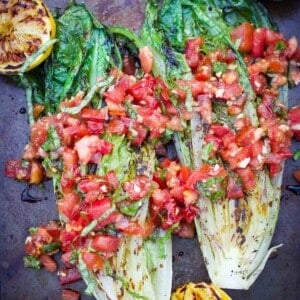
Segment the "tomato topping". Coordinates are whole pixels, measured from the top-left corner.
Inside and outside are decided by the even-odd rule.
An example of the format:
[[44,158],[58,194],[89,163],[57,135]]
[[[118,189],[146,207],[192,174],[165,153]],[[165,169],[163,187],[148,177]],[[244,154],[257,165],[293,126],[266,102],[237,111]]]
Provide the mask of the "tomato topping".
[[96,200],[91,203],[90,204],[86,209],[87,214],[92,220],[97,219],[103,215],[107,210],[111,208],[111,202],[109,198],[104,198],[102,199]]
[[82,259],[86,265],[89,270],[93,271],[97,271],[103,269],[103,264],[104,266],[103,260],[98,254],[90,252],[83,252],[82,257]]
[[73,218],[72,217],[73,212],[77,209],[78,209],[80,202],[80,198],[78,194],[74,192],[66,194],[65,193],[64,197],[57,202],[57,206],[59,213],[64,215],[65,216],[69,219]]
[[231,38],[233,42],[239,42],[239,51],[246,53],[250,52],[252,50],[253,36],[254,28],[252,24],[248,22],[245,22],[235,28],[231,31]]
[[257,94],[255,95],[262,95],[265,91],[267,87],[267,80],[265,75],[261,73],[257,74],[254,74],[250,75],[250,82],[254,92]]
[[139,175],[134,179],[129,182],[125,182],[123,186],[123,188],[129,195],[130,200],[132,201],[136,201],[141,199],[146,196],[149,192],[151,187],[151,183],[149,178],[148,177],[143,175]]
[[189,66],[192,68],[197,67],[199,60],[199,50],[203,43],[203,39],[199,37],[200,38],[189,39],[186,44],[185,52],[185,56]]
[[108,111],[107,107],[100,109],[95,109],[87,107],[86,107],[81,110],[81,118],[87,121],[101,122],[104,121],[108,119]]
[[248,167],[244,168],[236,169],[235,171],[241,179],[242,181],[243,188],[247,191],[249,191],[255,188],[256,184],[255,175],[253,171],[252,171],[250,167]]
[[121,240],[117,237],[109,235],[97,235],[92,239],[91,244],[91,246],[94,250],[102,252],[114,252],[118,249],[120,241]]
[[263,56],[266,38],[266,29],[264,28],[257,28],[253,30],[252,46],[252,50],[251,55],[255,58],[261,57]]

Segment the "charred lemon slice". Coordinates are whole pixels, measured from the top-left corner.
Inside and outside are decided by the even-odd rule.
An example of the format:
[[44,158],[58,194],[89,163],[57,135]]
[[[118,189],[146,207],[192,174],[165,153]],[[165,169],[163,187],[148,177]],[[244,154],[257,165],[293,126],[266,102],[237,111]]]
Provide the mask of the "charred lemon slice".
[[[5,74],[13,74],[19,72],[26,59],[38,50],[55,36],[56,28],[55,22],[49,10],[41,0],[2,0],[0,3],[0,73]],[[35,67],[45,60],[49,55],[52,49],[52,46],[48,46],[45,50],[38,54],[25,70],[27,71]]]
[[171,300],[231,300],[231,299],[223,290],[216,286],[212,284],[208,284],[203,282],[199,283],[189,283],[182,286],[177,289],[172,295]]

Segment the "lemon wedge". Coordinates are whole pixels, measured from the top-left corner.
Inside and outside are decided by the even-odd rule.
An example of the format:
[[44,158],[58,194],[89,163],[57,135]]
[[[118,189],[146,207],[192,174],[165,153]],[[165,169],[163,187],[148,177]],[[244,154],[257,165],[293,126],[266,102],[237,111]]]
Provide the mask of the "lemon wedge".
[[223,290],[216,286],[212,284],[208,284],[203,282],[199,283],[194,283],[190,282],[182,286],[177,289],[172,294],[171,300],[231,300],[231,299],[228,294],[226,294]]
[[[14,74],[19,72],[26,59],[41,48],[46,43],[55,37],[56,29],[56,25],[50,11],[41,0],[8,0],[4,1],[0,1],[0,73],[5,74]],[[26,68],[26,72],[41,64],[50,54],[52,49],[52,45],[49,45],[46,49],[37,55],[31,63]]]

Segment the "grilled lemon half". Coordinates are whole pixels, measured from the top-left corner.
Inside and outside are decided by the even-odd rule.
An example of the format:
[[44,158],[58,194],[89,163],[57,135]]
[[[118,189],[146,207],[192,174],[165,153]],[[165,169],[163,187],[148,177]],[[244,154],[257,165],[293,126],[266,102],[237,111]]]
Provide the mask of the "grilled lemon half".
[[[55,36],[56,30],[55,22],[49,10],[41,0],[2,0],[0,3],[0,73],[5,74],[14,74],[20,71],[20,69],[28,57],[37,51],[43,45],[51,40]],[[27,71],[35,67],[45,60],[51,52],[52,48],[50,45],[45,51],[39,54],[29,65],[26,70]]]
[[208,284],[203,282],[199,283],[189,283],[184,285],[180,287],[174,292],[172,294],[171,300],[231,300],[231,298],[222,290],[216,286],[212,284]]

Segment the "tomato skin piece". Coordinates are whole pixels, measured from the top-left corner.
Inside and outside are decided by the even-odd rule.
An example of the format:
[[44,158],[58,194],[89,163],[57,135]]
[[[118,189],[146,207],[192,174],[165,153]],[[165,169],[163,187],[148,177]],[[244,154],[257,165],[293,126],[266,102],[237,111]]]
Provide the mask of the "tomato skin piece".
[[91,246],[94,250],[102,252],[115,252],[118,248],[120,243],[120,239],[118,237],[107,235],[98,235],[94,237],[91,242]]
[[82,258],[88,269],[93,271],[97,271],[103,269],[104,264],[103,260],[98,254],[90,252],[85,252],[82,254]]
[[255,28],[253,32],[252,45],[252,49],[251,54],[254,58],[258,58],[263,56],[266,39],[266,29],[264,28]]
[[146,176],[142,175],[138,175],[137,177],[130,181],[124,183],[123,188],[129,195],[129,200],[133,201],[137,201],[141,199],[146,196],[149,192],[151,188],[151,184],[150,179]]
[[203,43],[203,39],[200,37],[197,38],[189,39],[186,44],[185,51],[185,56],[189,66],[192,68],[193,68],[197,67],[199,60],[199,50]]
[[248,22],[243,23],[232,30],[230,35],[233,42],[235,42],[240,39],[239,51],[243,52],[244,53],[249,53],[252,49],[252,45],[254,28],[252,24]]
[[107,107],[101,109],[97,109],[86,107],[84,107],[81,111],[81,117],[83,120],[90,121],[99,122],[104,121],[108,119],[108,111]]
[[106,211],[111,208],[111,202],[109,198],[104,198],[102,199],[96,200],[91,203],[86,209],[87,215],[93,220],[94,220],[102,216],[105,212]]

